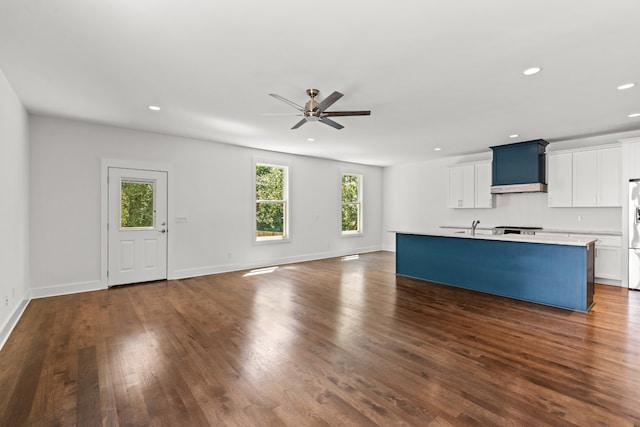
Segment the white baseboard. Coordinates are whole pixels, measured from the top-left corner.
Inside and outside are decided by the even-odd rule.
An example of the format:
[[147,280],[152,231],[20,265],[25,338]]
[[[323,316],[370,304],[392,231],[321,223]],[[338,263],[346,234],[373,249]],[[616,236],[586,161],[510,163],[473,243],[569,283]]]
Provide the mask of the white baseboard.
[[0,349],[1,351],[8,338],[22,316],[27,306],[30,301],[29,299],[23,299],[18,305],[0,330]]
[[193,269],[187,269],[175,270],[169,279],[175,280],[215,274],[259,268],[270,266],[295,263],[343,256],[352,254],[372,252],[383,250],[380,246],[359,248],[355,250],[325,252],[273,259],[243,263],[238,263],[212,266]]
[[46,287],[37,287],[31,289],[31,298],[35,299],[63,295],[106,289],[107,287],[102,284],[99,280],[94,281],[83,282],[50,286]]
[[595,279],[595,283],[613,286],[623,287],[621,280],[617,280],[600,278],[596,277]]

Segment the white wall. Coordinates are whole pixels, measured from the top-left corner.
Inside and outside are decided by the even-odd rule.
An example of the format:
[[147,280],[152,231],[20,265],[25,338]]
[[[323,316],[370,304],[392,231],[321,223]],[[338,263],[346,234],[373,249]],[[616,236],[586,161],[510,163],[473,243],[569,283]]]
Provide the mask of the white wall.
[[[33,296],[43,296],[105,287],[101,277],[101,241],[100,206],[101,159],[127,159],[171,164],[170,184],[175,217],[187,217],[187,223],[177,223],[170,217],[170,278],[176,278],[381,249],[382,229],[382,168],[276,153],[216,143],[47,117],[30,116],[31,157],[31,231],[31,275]],[[253,159],[281,160],[290,163],[291,242],[256,246],[253,241]],[[340,174],[344,171],[364,174],[364,236],[340,237]]]
[[[480,227],[491,227],[503,225],[526,226],[539,226],[549,229],[603,231],[622,231],[621,208],[548,208],[547,193],[530,193],[494,195],[494,209],[447,209],[448,175],[448,165],[491,158],[491,152],[462,157],[453,157],[424,162],[398,165],[385,168],[383,175],[384,186],[383,197],[385,201],[383,214],[384,224],[383,246],[385,250],[395,250],[395,235],[386,231],[394,230],[405,231],[424,231],[445,225],[454,226],[470,226],[474,219],[481,220]],[[617,142],[618,134],[581,141],[570,141],[553,144],[553,149],[574,148],[578,146],[595,145]]]
[[29,163],[28,118],[26,111],[0,69],[0,349],[26,305],[29,289],[28,260],[29,244]]

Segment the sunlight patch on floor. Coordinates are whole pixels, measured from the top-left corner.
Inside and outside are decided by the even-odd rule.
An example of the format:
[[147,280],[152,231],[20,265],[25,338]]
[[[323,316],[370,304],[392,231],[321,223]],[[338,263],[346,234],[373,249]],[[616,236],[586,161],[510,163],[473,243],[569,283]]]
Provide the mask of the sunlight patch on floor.
[[276,266],[271,266],[273,267],[268,267],[256,269],[251,270],[243,275],[243,277],[247,277],[251,276],[264,274],[271,273],[275,271],[280,267]]

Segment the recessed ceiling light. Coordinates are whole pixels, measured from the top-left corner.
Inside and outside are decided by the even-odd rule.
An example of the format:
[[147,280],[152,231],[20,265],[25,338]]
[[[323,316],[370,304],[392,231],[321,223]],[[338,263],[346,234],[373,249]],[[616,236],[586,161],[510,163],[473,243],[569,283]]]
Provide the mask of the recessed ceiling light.
[[162,109],[158,106],[154,105],[152,105],[148,106],[149,109],[155,111],[159,111]]
[[434,151],[440,151],[443,149],[441,147],[438,147],[434,148]]
[[513,134],[509,135],[509,138],[515,138],[519,137],[519,134]]
[[311,142],[315,141],[315,138],[307,138],[307,141]]
[[632,113],[634,114],[629,114],[628,117],[631,118],[640,117],[640,113]]
[[526,75],[533,75],[538,73],[542,70],[541,69],[540,67],[532,67],[523,71],[523,74]]
[[618,90],[623,90],[631,88],[635,86],[635,83],[626,83],[628,84],[624,84],[617,87]]

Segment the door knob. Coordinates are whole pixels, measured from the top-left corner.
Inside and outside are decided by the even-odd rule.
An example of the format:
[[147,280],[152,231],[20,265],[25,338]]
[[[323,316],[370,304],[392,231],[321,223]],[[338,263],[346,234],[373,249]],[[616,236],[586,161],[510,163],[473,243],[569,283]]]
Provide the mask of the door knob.
[[165,233],[168,231],[165,229],[163,229],[158,231],[161,233]]

